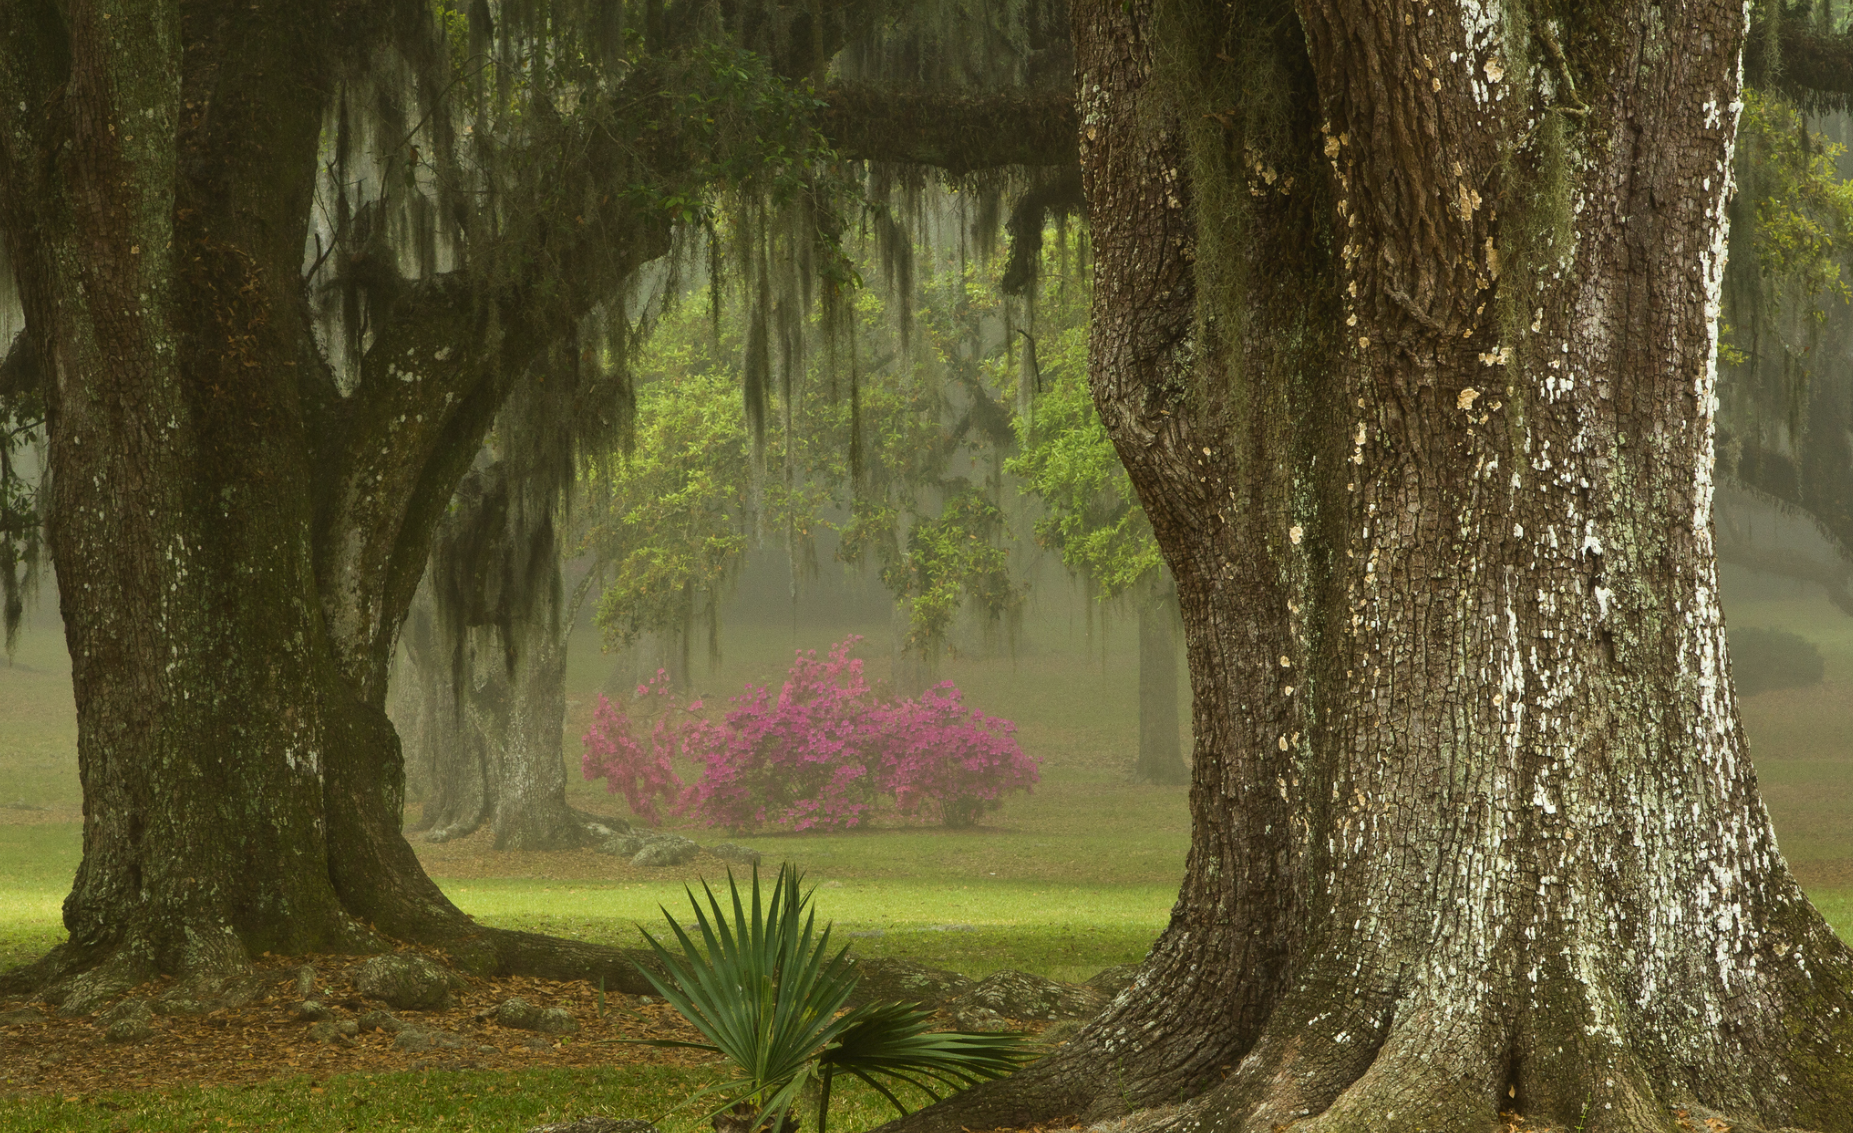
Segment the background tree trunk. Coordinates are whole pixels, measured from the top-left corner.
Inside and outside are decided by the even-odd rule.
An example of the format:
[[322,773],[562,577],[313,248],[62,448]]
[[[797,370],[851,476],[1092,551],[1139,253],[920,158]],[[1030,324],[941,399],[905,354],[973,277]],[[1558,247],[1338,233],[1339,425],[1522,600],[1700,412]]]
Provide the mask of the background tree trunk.
[[[84,857],[64,913],[70,941],[4,980],[7,990],[36,989],[73,1011],[157,972],[216,977],[243,966],[250,952],[373,951],[387,946],[378,932],[441,946],[475,969],[609,976],[610,986],[644,991],[626,952],[477,927],[425,877],[402,832],[403,757],[384,710],[390,657],[436,518],[493,416],[497,393],[471,365],[438,366],[456,344],[482,341],[409,297],[373,341],[402,368],[339,394],[306,322],[301,259],[335,51],[373,38],[378,12],[316,3],[54,6],[23,0],[0,11],[0,221],[50,405],[51,533],[79,718],[79,762],[86,803]],[[498,345],[518,358],[524,348],[505,325]],[[406,328],[437,339],[407,346]]]
[[1718,604],[1710,506],[1715,341],[1742,9],[1725,3],[1648,5],[1550,22],[1521,10],[1309,0],[1294,8],[1140,1],[1075,5],[1084,158],[1095,254],[1094,395],[1178,582],[1196,703],[1192,854],[1174,918],[1128,993],[1049,1061],[901,1124],[936,1129],[1141,1111],[1128,1128],[1485,1130],[1501,1109],[1590,1130],[1665,1130],[1674,1107],[1772,1126],[1853,1130],[1853,958],[1807,903],[1778,853],[1734,712]]
[[[515,643],[512,666],[497,627],[479,627],[467,633],[460,658],[437,617],[430,617],[430,649],[410,649],[400,679],[410,687],[399,732],[406,738],[408,777],[414,793],[422,797],[421,816],[409,829],[424,832],[428,841],[443,842],[472,834],[486,821],[494,828],[496,849],[565,850],[586,843],[585,819],[565,802],[566,645],[571,623],[555,624],[543,610],[510,624]],[[414,628],[429,611],[415,605]],[[420,638],[419,632],[407,632],[408,642]],[[461,677],[452,669],[460,661]]]
[[[584,844],[589,837],[578,815],[566,804],[564,752],[565,686],[567,667],[566,643],[573,622],[552,603],[512,626],[516,638],[514,667],[507,675],[509,706],[501,745],[494,814],[495,848],[500,849],[543,850],[570,849]],[[552,554],[549,593],[558,594],[562,587],[558,556]]]
[[[397,676],[407,688],[402,702],[411,706],[413,727],[397,727],[404,740],[409,789],[421,799],[420,816],[407,830],[423,832],[429,841],[443,842],[475,832],[489,812],[492,801],[490,757],[481,722],[471,717],[486,710],[465,708],[473,693],[472,654],[467,645],[452,640],[454,633],[438,615],[428,587],[421,587],[410,618],[406,663]],[[460,651],[466,670],[461,676],[453,670]]]
[[1138,597],[1139,666],[1139,752],[1133,778],[1141,782],[1157,784],[1181,784],[1189,781],[1189,772],[1182,755],[1179,739],[1176,622],[1176,593],[1168,577],[1144,584]]

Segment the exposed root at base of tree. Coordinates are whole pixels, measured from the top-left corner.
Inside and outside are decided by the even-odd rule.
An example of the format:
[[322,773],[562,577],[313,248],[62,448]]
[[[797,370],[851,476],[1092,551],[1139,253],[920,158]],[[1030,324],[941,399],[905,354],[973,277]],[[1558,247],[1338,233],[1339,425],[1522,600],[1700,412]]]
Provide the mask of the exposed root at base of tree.
[[[249,975],[256,960],[228,932],[193,934],[226,942],[218,948],[202,951],[180,964],[157,964],[153,951],[138,941],[87,947],[66,942],[32,963],[0,974],[0,997],[32,996],[58,1006],[66,1014],[80,1015],[160,975],[191,982],[209,997],[217,988]],[[653,990],[638,971],[639,963],[656,970],[658,963],[647,950],[619,948],[513,930],[471,927],[442,939],[412,942],[435,948],[455,969],[482,978],[525,977],[559,981],[585,981],[615,994],[647,995]],[[369,932],[350,941],[341,954],[364,955],[392,951],[393,943]]]
[[[1009,1079],[990,1082],[883,1127],[877,1133],[942,1133],[1034,1125],[1078,1112],[1092,1133],[1379,1133],[1385,1129],[1451,1133],[1840,1133],[1853,1130],[1853,1096],[1836,1096],[1834,1081],[1853,1081],[1853,1059],[1838,1069],[1808,1063],[1806,1073],[1784,1078],[1802,1101],[1775,1122],[1656,1090],[1641,1059],[1625,1044],[1566,1040],[1554,1055],[1537,1057],[1529,1068],[1514,1065],[1506,1048],[1477,1024],[1451,1028],[1434,1025],[1435,1016],[1419,1012],[1386,1029],[1356,1025],[1372,1011],[1333,1011],[1328,1020],[1268,1033],[1220,1082],[1190,1098],[1132,1105],[1133,1085],[1151,1077],[1136,1055],[1117,1053],[1089,1026],[1069,1045]],[[1726,1083],[1720,1093],[1740,1089],[1742,1083]]]

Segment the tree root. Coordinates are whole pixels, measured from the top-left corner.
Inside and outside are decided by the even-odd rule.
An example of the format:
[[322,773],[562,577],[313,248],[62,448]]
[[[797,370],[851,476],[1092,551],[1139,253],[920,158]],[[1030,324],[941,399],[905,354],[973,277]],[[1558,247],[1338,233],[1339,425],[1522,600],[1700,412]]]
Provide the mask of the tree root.
[[[881,1133],[938,1133],[1036,1125],[1077,1113],[1097,1133],[1207,1133],[1376,1133],[1385,1129],[1480,1133],[1497,1128],[1502,1111],[1521,1113],[1529,1124],[1588,1133],[1642,1133],[1705,1128],[1710,1117],[1745,1133],[1800,1125],[1825,1133],[1853,1133],[1853,1019],[1838,1033],[1804,1034],[1777,1028],[1743,1046],[1733,1062],[1677,1066],[1655,1052],[1658,1039],[1629,1038],[1630,1022],[1587,1011],[1592,1005],[1617,1006],[1611,989],[1568,982],[1529,999],[1420,987],[1401,989],[1333,979],[1308,979],[1283,998],[1260,1036],[1229,1075],[1188,1097],[1156,1098],[1140,1084],[1174,1073],[1162,1042],[1131,1050],[1104,1037],[1125,1032],[1108,1025],[1114,1009],[1085,1029],[1073,1044],[1010,1079],[993,1082],[883,1127]],[[1508,1012],[1513,1001],[1530,1002],[1516,1017]],[[1203,1046],[1215,1047],[1214,1035],[1202,1034]],[[1132,1019],[1124,1000],[1114,1007]]]

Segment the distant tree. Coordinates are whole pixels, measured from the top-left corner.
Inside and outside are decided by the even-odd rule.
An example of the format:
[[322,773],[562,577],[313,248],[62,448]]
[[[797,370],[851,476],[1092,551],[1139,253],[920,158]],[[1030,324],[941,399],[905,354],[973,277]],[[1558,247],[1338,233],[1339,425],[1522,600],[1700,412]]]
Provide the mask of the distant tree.
[[[652,632],[680,643],[670,669],[683,684],[698,623],[706,623],[711,652],[718,650],[719,610],[729,585],[754,544],[782,545],[792,563],[794,585],[815,557],[812,538],[824,528],[839,532],[837,557],[849,565],[872,562],[906,613],[905,647],[922,654],[940,647],[961,608],[991,619],[1007,618],[1021,601],[1021,584],[1011,579],[995,464],[1000,445],[1008,442],[1008,414],[986,387],[977,338],[982,316],[961,310],[965,277],[955,264],[927,274],[917,294],[911,276],[885,295],[873,290],[860,294],[831,356],[816,354],[775,391],[776,419],[758,443],[738,408],[739,350],[748,333],[738,313],[714,324],[691,302],[668,317],[636,360],[638,406],[634,442],[585,466],[591,517],[587,544],[608,565],[597,619],[610,644],[623,647]],[[900,332],[891,310],[916,301],[909,334]]]
[[1034,351],[1034,381],[1047,386],[1014,421],[1020,453],[1004,464],[1041,503],[1045,512],[1036,525],[1037,541],[1059,553],[1067,569],[1084,580],[1090,596],[1105,601],[1128,596],[1136,608],[1139,646],[1139,747],[1133,775],[1140,781],[1165,784],[1187,783],[1190,777],[1179,744],[1176,621],[1176,592],[1149,524],[1089,392],[1085,312],[1089,295],[1083,272],[1063,304],[1045,304],[1042,335],[1025,348]]
[[[1843,150],[1814,132],[1797,104],[1778,89],[1746,91],[1736,163],[1738,190],[1731,204],[1732,235],[1723,296],[1724,333],[1720,349],[1718,468],[1720,480],[1747,488],[1765,502],[1809,516],[1843,560],[1836,564],[1748,542],[1732,526],[1721,526],[1719,552],[1724,561],[1822,585],[1843,610],[1853,613],[1848,583],[1853,558],[1853,446],[1847,434],[1853,419],[1853,292],[1845,273],[1853,256],[1853,186],[1835,168]],[[1821,106],[1822,98],[1797,91],[1805,103]]]

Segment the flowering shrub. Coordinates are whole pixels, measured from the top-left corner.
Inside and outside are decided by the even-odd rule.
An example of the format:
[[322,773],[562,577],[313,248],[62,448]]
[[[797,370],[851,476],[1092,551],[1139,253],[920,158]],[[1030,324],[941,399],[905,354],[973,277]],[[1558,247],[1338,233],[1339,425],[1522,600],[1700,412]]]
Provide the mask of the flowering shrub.
[[[659,713],[649,753],[629,737],[622,716],[602,699],[593,729],[586,734],[585,774],[589,779],[605,775],[612,791],[622,791],[638,814],[654,822],[656,800],[680,786],[668,762],[677,750],[701,766],[699,781],[682,789],[676,810],[712,825],[733,827],[844,828],[860,825],[887,806],[904,815],[936,814],[947,826],[969,826],[1012,790],[1028,790],[1038,779],[1037,763],[1021,751],[1010,722],[964,708],[959,690],[947,681],[914,700],[880,701],[863,676],[863,661],[848,656],[859,637],[838,643],[822,661],[812,651],[798,654],[778,695],[750,684],[718,723],[694,717],[698,701],[672,725],[673,712]],[[660,678],[638,694],[668,695]]]
[[704,723],[690,727],[683,747],[702,767],[701,779],[684,793],[681,810],[712,824],[732,827],[783,826],[800,829],[858,826],[878,804],[881,785],[871,773],[874,738],[869,732],[870,714],[877,706],[862,673],[862,662],[847,655],[857,638],[852,637],[833,648],[827,660],[818,661],[814,651],[798,654],[776,699],[765,689],[749,685],[720,724]]
[[[660,820],[656,800],[674,800],[683,786],[670,765],[680,737],[666,672],[660,670],[650,683],[638,687],[636,694],[639,700],[655,699],[661,707],[651,731],[649,751],[631,735],[630,723],[622,709],[600,694],[591,727],[583,736],[582,773],[587,780],[606,778],[608,793],[622,793],[634,814],[654,825]],[[690,714],[701,707],[698,700],[689,707]]]
[[999,808],[1004,794],[1014,790],[1027,790],[1040,778],[1036,762],[1024,753],[1014,738],[1014,723],[964,708],[960,691],[950,682],[943,682],[914,699],[875,709],[874,731],[882,737],[881,778],[902,814],[916,814],[927,808],[937,810],[944,825],[958,827],[973,825],[981,814]]

